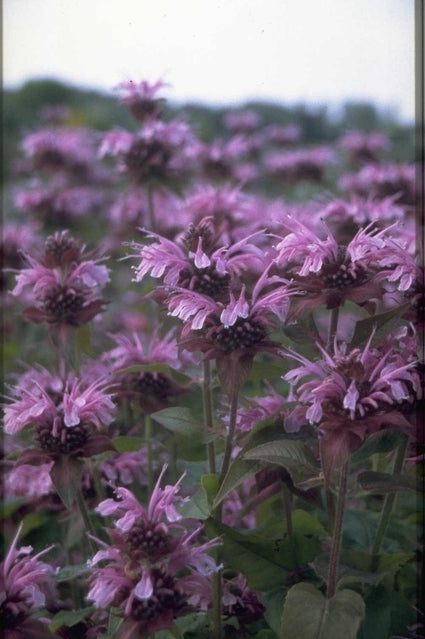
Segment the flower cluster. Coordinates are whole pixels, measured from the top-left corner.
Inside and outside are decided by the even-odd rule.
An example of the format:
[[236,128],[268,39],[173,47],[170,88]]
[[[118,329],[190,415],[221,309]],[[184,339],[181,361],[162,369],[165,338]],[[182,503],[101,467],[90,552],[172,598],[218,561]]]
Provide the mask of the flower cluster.
[[81,325],[91,320],[103,309],[105,302],[97,296],[97,290],[105,285],[109,280],[109,272],[107,267],[99,263],[101,259],[86,259],[85,248],[65,230],[47,237],[42,255],[37,258],[25,255],[28,267],[20,270],[16,277],[16,285],[12,291],[12,295],[19,296],[29,288],[27,299],[32,305],[24,310],[24,315],[33,322],[57,325],[61,327]]
[[[97,608],[117,607],[124,620],[119,636],[130,636],[131,632],[147,634],[171,626],[174,618],[195,610],[206,610],[210,604],[209,576],[219,569],[207,551],[219,544],[217,539],[197,543],[202,529],[190,527],[190,521],[184,521],[176,508],[184,499],[179,494],[181,478],[175,485],[167,485],[164,489],[159,487],[167,467],[163,467],[147,507],[142,506],[130,490],[123,488],[116,488],[116,499],[108,499],[100,503],[96,510],[103,516],[116,516],[115,528],[109,530],[112,546],[97,540],[103,548],[89,561],[93,570],[90,578],[91,588],[87,596]],[[106,561],[102,568],[97,564]]]

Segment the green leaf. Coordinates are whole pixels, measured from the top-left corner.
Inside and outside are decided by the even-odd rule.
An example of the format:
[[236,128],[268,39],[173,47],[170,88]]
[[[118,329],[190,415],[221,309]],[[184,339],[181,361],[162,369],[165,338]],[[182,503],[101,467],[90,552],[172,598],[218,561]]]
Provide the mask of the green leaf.
[[356,324],[353,337],[351,341],[351,346],[360,347],[366,344],[374,330],[376,330],[371,342],[372,346],[376,346],[395,328],[399,326],[401,317],[411,306],[410,302],[383,313],[358,321]]
[[114,446],[119,453],[132,452],[139,451],[145,442],[145,440],[141,437],[120,436],[115,438],[112,442]]
[[224,478],[221,486],[217,494],[213,504],[213,510],[220,504],[230,491],[235,489],[247,479],[264,468],[266,465],[264,462],[256,460],[245,460],[239,454],[231,464]]
[[71,627],[82,621],[94,611],[94,607],[87,607],[80,610],[62,610],[53,616],[51,620],[49,625],[52,632],[56,631],[58,629],[63,626]]
[[388,493],[399,491],[411,491],[415,492],[424,489],[415,478],[408,475],[393,474],[370,471],[365,471],[361,473],[357,477],[358,482],[363,489],[377,494]]
[[326,599],[322,593],[309,583],[298,583],[288,591],[283,611],[281,639],[342,639],[356,639],[359,626],[365,615],[365,605],[360,595],[352,590],[341,590],[331,599]]
[[295,532],[305,535],[324,536],[329,535],[323,525],[310,513],[301,509],[295,509],[292,513],[292,525]]
[[83,353],[88,356],[93,356],[93,351],[91,343],[91,327],[90,323],[86,323],[81,325],[77,327],[75,339],[76,347],[80,353]]
[[288,561],[287,553],[285,549],[273,543],[273,540],[267,540],[262,537],[251,533],[243,534],[210,517],[205,523],[205,530],[210,538],[222,536],[223,544],[220,548],[220,554],[227,566],[245,575],[251,588],[262,591],[269,591],[284,586],[289,573],[285,566]]
[[389,452],[396,448],[406,436],[406,435],[399,430],[393,429],[384,429],[369,436],[361,447],[352,454],[351,458],[351,462],[356,463],[364,461],[373,454]]
[[190,409],[186,407],[172,407],[163,409],[152,414],[151,417],[169,430],[176,433],[191,437],[195,436],[198,437],[202,434],[202,425],[199,420],[195,419]]
[[70,566],[66,566],[62,568],[56,573],[55,578],[56,583],[60,583],[76,579],[77,577],[85,575],[89,569],[86,563],[81,564]]
[[282,613],[286,591],[284,589],[280,589],[265,594],[264,601],[263,601],[265,608],[264,617],[267,622],[278,638],[280,637],[281,631],[281,625]]
[[301,441],[285,439],[286,440],[277,440],[262,444],[245,452],[242,457],[246,460],[259,460],[284,467],[290,474],[293,482],[296,486],[319,475],[319,467],[313,454],[308,446]]
[[68,510],[71,509],[77,494],[81,489],[81,480],[84,464],[82,460],[71,457],[62,456],[55,461],[50,473],[52,481],[59,496]]
[[219,485],[219,479],[218,475],[214,474],[205,474],[201,479],[201,484],[204,492],[207,498],[207,502],[211,505],[213,501],[217,494]]

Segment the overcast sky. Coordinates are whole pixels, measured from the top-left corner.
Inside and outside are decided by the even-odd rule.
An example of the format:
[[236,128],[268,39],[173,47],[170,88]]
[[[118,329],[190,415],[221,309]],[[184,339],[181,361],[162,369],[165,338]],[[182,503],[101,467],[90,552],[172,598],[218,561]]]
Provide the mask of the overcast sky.
[[6,88],[17,86],[29,79],[48,77],[98,89],[110,90],[123,80],[155,80],[160,77],[172,84],[166,96],[174,101],[199,101],[215,104],[237,104],[249,99],[266,99],[288,104],[296,102],[337,104],[349,99],[373,101],[383,108],[389,108],[404,121],[414,121],[414,0],[3,0],[3,83]]

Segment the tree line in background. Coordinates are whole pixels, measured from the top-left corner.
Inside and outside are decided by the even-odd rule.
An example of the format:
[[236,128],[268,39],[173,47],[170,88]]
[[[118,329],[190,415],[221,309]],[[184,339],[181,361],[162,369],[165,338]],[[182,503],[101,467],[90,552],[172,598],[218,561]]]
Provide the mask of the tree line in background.
[[[223,118],[232,108],[236,111],[252,109],[259,115],[264,126],[271,124],[285,125],[297,124],[302,132],[301,144],[308,146],[314,144],[335,142],[348,128],[366,132],[381,131],[391,138],[393,160],[400,162],[414,162],[414,125],[401,124],[394,113],[382,110],[372,103],[349,101],[342,105],[338,114],[334,114],[327,105],[310,105],[302,103],[291,106],[274,102],[250,101],[243,104],[216,106],[198,103],[175,104],[167,102],[165,117],[169,117],[184,114],[190,122],[196,123],[198,136],[208,143],[225,132]],[[81,88],[50,79],[41,79],[28,82],[18,89],[3,91],[3,153],[6,160],[15,154],[23,130],[32,130],[40,124],[40,113],[44,105],[65,105],[70,108],[69,124],[107,131],[112,125],[134,130],[135,125],[131,115],[118,104],[115,95]],[[10,178],[10,165],[4,161],[3,179]]]

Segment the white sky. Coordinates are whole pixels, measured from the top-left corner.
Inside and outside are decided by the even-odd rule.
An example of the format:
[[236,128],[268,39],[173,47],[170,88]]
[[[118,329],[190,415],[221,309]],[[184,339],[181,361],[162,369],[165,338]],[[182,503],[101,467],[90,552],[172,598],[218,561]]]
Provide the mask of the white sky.
[[349,99],[370,100],[385,108],[391,108],[403,121],[414,121],[414,0],[3,0],[3,83],[6,88],[19,85],[28,79],[49,77],[92,88],[110,90],[124,79],[156,81],[160,76],[171,84],[166,96],[173,101],[192,100],[215,104],[240,103],[248,99],[264,99],[290,104],[296,102],[336,104]]

